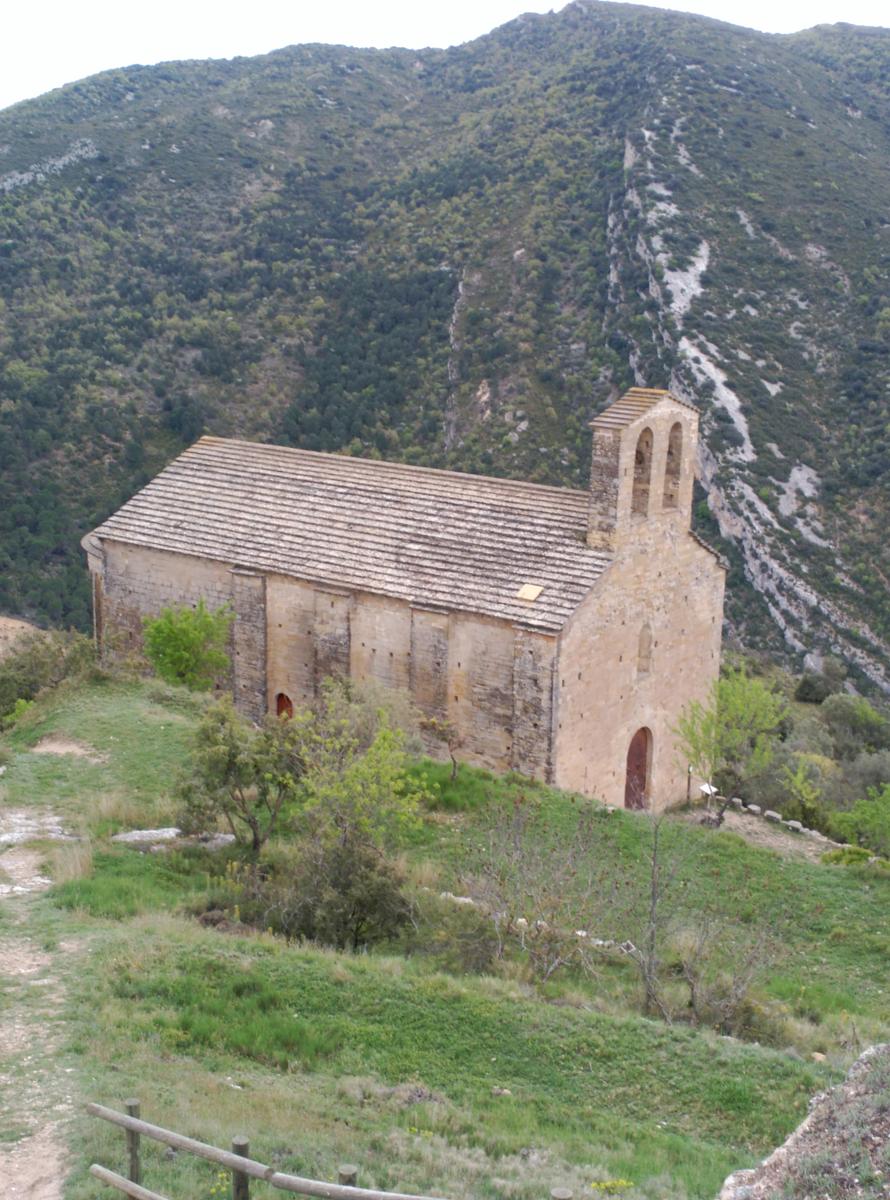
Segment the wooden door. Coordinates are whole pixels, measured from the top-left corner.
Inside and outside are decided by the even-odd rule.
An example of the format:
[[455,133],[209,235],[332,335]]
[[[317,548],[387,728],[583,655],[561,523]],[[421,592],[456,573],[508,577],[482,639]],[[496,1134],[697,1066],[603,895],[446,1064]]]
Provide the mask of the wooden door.
[[276,700],[276,712],[279,717],[283,717],[292,718],[294,714],[294,706],[292,701],[289,696],[283,693],[278,693]]
[[645,727],[640,729],[634,734],[629,747],[627,757],[625,796],[625,807],[629,809],[643,809],[648,807],[649,775],[651,752],[651,732]]

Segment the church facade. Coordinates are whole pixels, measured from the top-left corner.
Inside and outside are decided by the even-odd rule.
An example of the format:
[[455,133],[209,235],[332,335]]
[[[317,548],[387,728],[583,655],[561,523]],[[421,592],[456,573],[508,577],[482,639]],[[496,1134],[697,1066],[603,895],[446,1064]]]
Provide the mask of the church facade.
[[143,618],[177,603],[232,606],[231,683],[237,707],[253,720],[311,702],[325,677],[343,675],[409,691],[421,712],[453,726],[462,759],[497,770],[513,770],[620,806],[661,808],[685,799],[688,781],[673,731],[684,705],[706,698],[719,670],[725,566],[692,532],[690,522],[699,414],[667,392],[634,388],[594,419],[591,482],[587,492],[204,436],[83,541],[93,581],[95,634],[105,654],[139,650]]

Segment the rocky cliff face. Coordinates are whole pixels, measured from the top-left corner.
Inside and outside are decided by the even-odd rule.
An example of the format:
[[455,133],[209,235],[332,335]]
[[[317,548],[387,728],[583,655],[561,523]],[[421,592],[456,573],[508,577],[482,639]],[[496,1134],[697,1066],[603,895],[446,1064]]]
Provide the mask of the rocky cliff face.
[[890,657],[886,476],[890,452],[890,32],[837,26],[790,37],[767,36],[683,14],[581,0],[554,16],[521,18],[477,41],[448,51],[362,51],[313,45],[226,63],[184,63],[106,73],[0,114],[0,610],[86,621],[87,595],[76,540],[201,429],[575,485],[586,482],[589,419],[628,383],[669,386],[703,407],[705,442],[696,522],[731,558],[729,621],[746,643],[798,653],[841,652],[868,680],[887,688]]
[[888,1195],[886,1175],[886,1150],[890,1136],[890,1111],[886,1100],[890,1091],[890,1044],[872,1046],[855,1062],[842,1085],[813,1097],[807,1118],[774,1153],[755,1169],[736,1172],[727,1179],[717,1200],[768,1200],[780,1196],[787,1200],[808,1200],[812,1197],[829,1197],[833,1200],[880,1200]]

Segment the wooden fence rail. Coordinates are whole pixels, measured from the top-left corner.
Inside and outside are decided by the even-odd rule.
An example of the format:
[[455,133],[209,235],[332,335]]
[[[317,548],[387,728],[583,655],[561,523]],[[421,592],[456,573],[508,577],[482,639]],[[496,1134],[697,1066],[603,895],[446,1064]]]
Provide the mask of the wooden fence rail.
[[[134,1200],[168,1200],[142,1185],[141,1138],[145,1137],[204,1159],[230,1171],[232,1178],[232,1200],[249,1200],[250,1179],[260,1180],[281,1191],[328,1200],[440,1200],[436,1198],[356,1187],[358,1168],[351,1164],[340,1165],[336,1184],[283,1173],[250,1158],[248,1138],[242,1137],[233,1138],[231,1151],[226,1151],[141,1120],[139,1100],[125,1101],[126,1114],[95,1103],[87,1104],[86,1111],[91,1115],[118,1126],[125,1130],[129,1179],[98,1164],[89,1167],[92,1176]],[[572,1200],[572,1191],[555,1187],[550,1194],[552,1200]]]

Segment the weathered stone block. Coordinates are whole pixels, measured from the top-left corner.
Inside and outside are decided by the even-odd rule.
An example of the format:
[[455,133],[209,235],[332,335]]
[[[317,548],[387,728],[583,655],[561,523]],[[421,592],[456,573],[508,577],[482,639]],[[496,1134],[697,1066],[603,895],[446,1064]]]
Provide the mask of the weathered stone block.
[[235,615],[233,626],[233,683],[235,703],[239,710],[255,722],[261,722],[268,709],[266,679],[267,654],[266,635],[266,601],[265,576],[234,568],[232,574],[232,599]]

